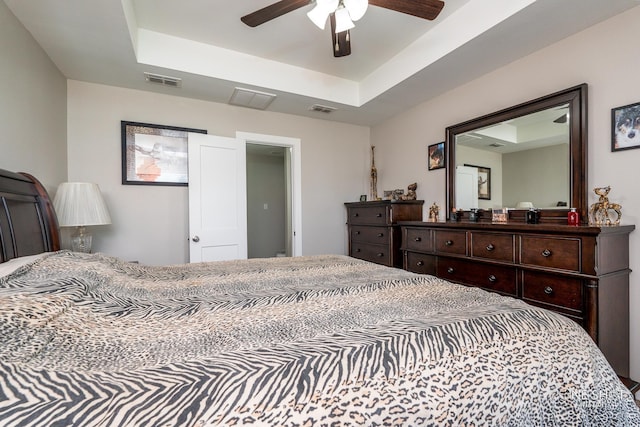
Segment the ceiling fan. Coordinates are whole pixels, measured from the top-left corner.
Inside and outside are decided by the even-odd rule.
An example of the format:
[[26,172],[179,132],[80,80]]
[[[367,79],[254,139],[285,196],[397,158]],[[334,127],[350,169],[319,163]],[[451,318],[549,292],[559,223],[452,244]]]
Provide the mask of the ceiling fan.
[[368,4],[407,14],[432,21],[437,17],[444,6],[444,2],[439,0],[298,0],[281,0],[242,17],[241,21],[252,28],[290,12],[311,4],[315,4],[314,8],[306,14],[319,27],[323,30],[328,17],[330,22],[334,57],[348,56],[351,52],[350,39],[350,29],[354,27],[353,21],[360,19],[366,11]]

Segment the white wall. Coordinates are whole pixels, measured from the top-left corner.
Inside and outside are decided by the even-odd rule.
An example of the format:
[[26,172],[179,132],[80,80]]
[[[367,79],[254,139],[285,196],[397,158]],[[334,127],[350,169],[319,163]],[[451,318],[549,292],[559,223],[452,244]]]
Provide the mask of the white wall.
[[0,2],[0,168],[15,171],[29,172],[38,178],[52,195],[59,183],[65,181],[67,173],[66,154],[66,80],[40,47],[7,7],[4,2]]
[[[515,207],[519,201],[531,201],[535,207],[542,208],[556,207],[559,201],[570,202],[569,194],[570,182],[568,165],[570,161],[569,156],[569,148],[566,143],[541,148],[511,153],[503,155],[503,200],[504,206]],[[541,192],[541,188],[546,190]]]
[[356,201],[358,196],[367,192],[368,180],[369,128],[295,116],[255,110],[215,103],[76,81],[68,81],[68,150],[69,180],[94,182],[99,184],[111,213],[113,225],[94,227],[94,250],[145,263],[158,265],[182,263],[188,261],[188,189],[184,187],[121,185],[121,149],[120,120],[203,129],[207,129],[209,134],[233,137],[237,131],[301,138],[302,182],[303,254],[346,253],[345,201]]
[[[372,145],[376,145],[376,156],[379,184],[386,188],[396,187],[399,183],[418,182],[418,197],[445,207],[445,170],[426,171],[426,146],[443,140],[446,127],[498,110],[586,82],[589,86],[588,121],[589,156],[588,167],[588,189],[611,184],[610,200],[623,204],[623,223],[640,225],[640,196],[637,190],[640,149],[611,153],[611,108],[640,101],[640,92],[637,88],[640,59],[637,48],[630,48],[630,44],[640,39],[640,6],[631,10],[444,94],[436,99],[418,106],[372,129]],[[640,379],[640,325],[640,253],[640,229],[631,233],[631,282],[630,286],[631,316],[631,378]],[[595,202],[596,196],[589,190],[589,203]]]

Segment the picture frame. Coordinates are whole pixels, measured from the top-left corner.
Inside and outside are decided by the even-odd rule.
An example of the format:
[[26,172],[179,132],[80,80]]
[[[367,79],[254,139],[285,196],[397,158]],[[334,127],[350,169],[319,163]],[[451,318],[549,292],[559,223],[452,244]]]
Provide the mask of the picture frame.
[[127,121],[121,121],[122,165],[122,185],[149,185],[188,186],[188,132],[207,134],[205,130]]
[[444,168],[446,163],[445,152],[445,142],[444,141],[434,144],[428,146],[428,154],[427,158],[428,170],[435,170],[439,169]]
[[614,108],[611,111],[611,152],[640,148],[640,102],[636,103]]
[[473,167],[477,168],[478,172],[478,199],[491,200],[491,168],[487,167],[469,164],[464,164],[464,166]]
[[360,195],[359,201],[362,202],[366,202],[367,200],[367,195]]

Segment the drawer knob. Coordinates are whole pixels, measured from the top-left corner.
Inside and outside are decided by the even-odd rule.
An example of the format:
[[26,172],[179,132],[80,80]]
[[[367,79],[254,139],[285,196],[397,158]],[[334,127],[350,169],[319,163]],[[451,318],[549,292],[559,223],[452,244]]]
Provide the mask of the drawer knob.
[[379,218],[383,216],[382,215],[381,213],[377,213],[376,216],[377,217]]
[[356,248],[355,251],[356,252],[361,252],[361,249],[360,248]]
[[355,235],[360,235],[360,231],[355,231]]
[[496,247],[492,244],[489,244],[486,248],[487,251],[493,251],[495,248]]
[[455,270],[454,269],[453,267],[448,267],[447,269],[447,273],[452,274],[453,274]]
[[449,246],[453,245],[453,241],[449,240],[448,240],[444,243],[448,246]]
[[419,266],[423,266],[424,264],[425,263],[421,260],[419,261],[417,261],[416,265]]
[[417,242],[420,242],[422,240],[421,237],[415,237],[415,239],[413,239]]
[[359,217],[359,213],[354,213],[353,216],[355,217]]
[[552,252],[550,250],[546,249],[544,249],[541,254],[542,254],[543,257],[547,257],[551,256]]
[[377,253],[378,258],[379,257],[383,257],[384,255],[384,253]]
[[549,286],[546,286],[544,289],[544,293],[548,295],[551,295],[553,292],[553,288]]
[[497,279],[495,275],[489,275],[488,277],[488,281],[492,283],[494,283],[498,280]]
[[378,237],[382,237],[385,235],[382,233],[378,233],[377,237],[378,235]]

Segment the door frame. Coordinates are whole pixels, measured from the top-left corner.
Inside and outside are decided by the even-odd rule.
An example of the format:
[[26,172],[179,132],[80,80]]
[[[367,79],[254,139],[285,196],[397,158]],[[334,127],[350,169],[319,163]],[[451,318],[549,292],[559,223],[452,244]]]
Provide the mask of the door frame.
[[291,161],[289,173],[291,177],[291,198],[292,256],[302,256],[302,193],[301,189],[302,185],[301,178],[301,140],[296,138],[236,131],[236,138],[242,140],[246,144],[277,146],[291,149]]

